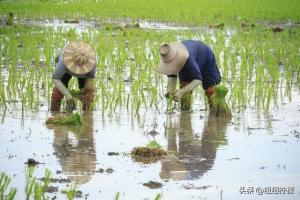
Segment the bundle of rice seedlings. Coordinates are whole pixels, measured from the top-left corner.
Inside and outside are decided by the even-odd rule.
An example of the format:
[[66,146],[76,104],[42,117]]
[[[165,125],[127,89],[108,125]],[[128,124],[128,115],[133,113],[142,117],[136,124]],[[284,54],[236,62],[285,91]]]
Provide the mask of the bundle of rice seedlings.
[[217,117],[232,117],[232,114],[230,109],[227,103],[226,102],[225,97],[227,94],[228,93],[228,89],[226,87],[222,86],[215,86],[215,91],[213,96],[212,97],[212,106],[210,110],[210,114]]
[[180,101],[181,105],[181,110],[184,111],[189,111],[191,109],[192,103],[192,92],[188,92],[184,94],[183,95],[181,99],[181,103]]
[[79,113],[74,113],[76,114],[66,115],[59,115],[50,117],[46,120],[46,124],[63,125],[79,126],[83,125],[83,122],[81,117]]
[[80,97],[82,94],[80,90],[72,89],[68,91],[70,92],[70,94],[75,97]]

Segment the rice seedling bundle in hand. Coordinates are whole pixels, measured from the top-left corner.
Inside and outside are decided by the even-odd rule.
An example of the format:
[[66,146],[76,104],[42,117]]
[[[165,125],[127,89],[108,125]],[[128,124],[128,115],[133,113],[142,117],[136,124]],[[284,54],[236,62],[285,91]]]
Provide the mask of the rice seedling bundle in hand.
[[70,94],[75,97],[80,97],[82,94],[83,93],[79,90],[71,89],[73,90],[69,90]]
[[79,113],[74,113],[76,114],[66,115],[59,115],[50,117],[46,120],[46,124],[63,125],[79,126],[83,125],[83,122],[81,117]]
[[226,104],[225,96],[227,95],[228,91],[229,90],[225,87],[223,86],[215,86],[215,91],[213,96],[212,97],[212,106],[209,113],[217,117],[232,117],[232,114],[230,109],[227,103]]

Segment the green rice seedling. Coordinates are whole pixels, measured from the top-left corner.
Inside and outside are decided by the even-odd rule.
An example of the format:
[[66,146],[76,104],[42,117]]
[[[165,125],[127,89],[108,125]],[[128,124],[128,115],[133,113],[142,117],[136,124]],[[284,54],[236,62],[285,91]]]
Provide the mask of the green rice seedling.
[[34,187],[36,182],[36,178],[32,176],[34,175],[33,174],[35,167],[29,167],[26,171],[26,179],[25,190],[26,200],[29,200],[30,198],[30,197],[34,191]]
[[2,80],[0,83],[0,105],[4,106],[4,108],[7,108],[6,101],[7,97],[6,99],[6,94],[5,90],[4,83]]
[[81,126],[83,125],[83,121],[79,113],[74,113],[76,114],[66,115],[59,115],[50,117],[46,120],[46,124],[63,125],[77,126]]
[[151,148],[155,148],[160,149],[162,148],[161,145],[154,140],[152,141],[150,141],[147,145],[147,147]]
[[154,200],[161,200],[162,198],[162,197],[161,193],[159,193],[155,196]]
[[16,188],[10,188],[9,193],[8,191],[8,195],[7,193],[6,195],[8,187],[11,181],[11,178],[4,173],[2,171],[0,174],[0,199],[3,200],[13,200],[17,191]]
[[150,106],[151,108],[152,106],[157,104],[157,100],[158,94],[157,87],[155,86],[151,86],[149,90],[150,93],[152,98],[151,97]]
[[51,181],[52,177],[51,171],[47,169],[45,170],[44,181],[44,185],[43,183],[42,188],[43,194],[47,191]]
[[7,16],[6,26],[7,25],[13,25],[14,23],[14,13],[10,12],[9,12]]
[[166,94],[165,97],[166,97],[167,105],[167,113],[173,113],[175,108],[176,103],[173,99],[172,95],[170,94]]
[[192,103],[192,92],[187,92],[189,93],[185,93],[182,97],[180,101],[180,107],[182,111],[187,111],[191,109]]
[[210,112],[213,115],[217,117],[232,117],[231,111],[230,110],[226,102],[225,97],[228,92],[228,89],[223,86],[215,86],[215,92],[213,96],[213,100],[212,105]]
[[33,176],[33,173],[35,169],[35,167],[28,167],[26,171],[26,200],[29,199],[30,199],[31,195],[35,200],[43,200],[48,198],[45,195],[46,191],[47,191],[52,178],[51,177],[51,172],[47,169],[46,168],[45,173],[43,183],[42,183],[36,179],[37,178]]
[[80,97],[82,94],[80,90],[76,89],[73,89],[69,90],[70,94],[75,97]]
[[69,188],[68,188],[64,191],[62,192],[66,194],[68,200],[72,200],[75,199],[77,190],[77,185],[73,183],[74,184],[71,184]]
[[120,192],[117,192],[114,198],[114,200],[119,200],[120,198]]

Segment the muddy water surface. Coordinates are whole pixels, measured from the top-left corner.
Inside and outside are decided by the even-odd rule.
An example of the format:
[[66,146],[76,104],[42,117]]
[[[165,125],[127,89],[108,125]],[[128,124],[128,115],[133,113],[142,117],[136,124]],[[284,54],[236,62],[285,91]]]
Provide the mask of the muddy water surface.
[[[141,111],[139,116],[123,111],[110,115],[103,115],[98,109],[92,114],[84,117],[85,126],[81,128],[74,128],[50,125],[45,126],[45,119],[49,114],[46,107],[37,113],[25,112],[22,121],[22,112],[6,110],[2,111],[0,131],[0,171],[6,172],[12,179],[11,185],[18,188],[17,199],[24,199],[26,160],[32,158],[41,163],[36,167],[35,176],[39,178],[43,177],[45,169],[50,169],[54,178],[70,180],[77,183],[79,189],[87,199],[113,199],[116,193],[120,191],[121,199],[154,199],[156,194],[161,193],[164,199],[300,199],[300,162],[298,158],[300,150],[300,98],[299,93],[294,91],[292,102],[286,101],[271,110],[267,114],[260,110],[249,108],[244,112],[234,111],[234,117],[230,120],[216,119],[208,115],[208,111],[199,108],[199,104],[195,103],[193,112],[176,112],[172,114],[147,112]],[[155,139],[169,154],[163,159],[150,162],[131,158],[129,153],[134,147],[145,145],[150,141]],[[60,191],[66,188],[69,183],[52,183],[53,187],[58,185],[59,191],[48,196],[62,199],[64,195]],[[269,194],[265,187],[277,188],[294,194]],[[159,134],[149,134],[153,129]]]

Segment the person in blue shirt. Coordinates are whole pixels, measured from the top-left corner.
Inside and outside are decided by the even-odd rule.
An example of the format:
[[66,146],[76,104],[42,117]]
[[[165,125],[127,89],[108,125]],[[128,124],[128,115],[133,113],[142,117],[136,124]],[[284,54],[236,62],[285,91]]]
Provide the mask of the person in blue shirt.
[[72,112],[75,108],[75,103],[74,98],[71,94],[68,89],[68,84],[69,80],[73,77],[77,77],[80,91],[80,99],[82,103],[82,107],[84,111],[88,111],[93,101],[94,97],[94,92],[92,80],[95,76],[96,72],[96,56],[95,52],[89,45],[84,42],[80,41],[75,41],[67,44],[63,49],[58,58],[58,62],[54,73],[52,77],[55,86],[52,91],[50,111],[54,113],[60,111],[61,101],[63,97],[65,97],[67,104],[66,103],[67,111]]
[[[197,87],[202,84],[202,86],[205,91],[206,96],[208,97],[209,106],[211,109],[212,103],[212,96],[214,93],[214,86],[220,83],[221,79],[220,73],[217,66],[215,57],[213,52],[210,47],[199,41],[191,40],[187,40],[182,42],[175,42],[164,44],[160,47],[160,60],[158,70],[159,73],[169,76],[168,77],[167,93],[166,96],[171,96],[176,101],[181,101],[181,110],[189,110],[191,106],[190,98],[181,98],[184,96],[189,96],[191,97],[193,89]],[[180,89],[176,91],[177,78],[179,78],[180,85]],[[183,102],[184,99],[190,102]]]

